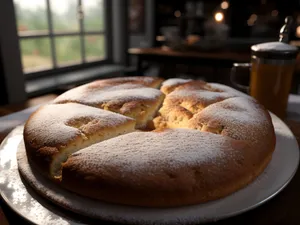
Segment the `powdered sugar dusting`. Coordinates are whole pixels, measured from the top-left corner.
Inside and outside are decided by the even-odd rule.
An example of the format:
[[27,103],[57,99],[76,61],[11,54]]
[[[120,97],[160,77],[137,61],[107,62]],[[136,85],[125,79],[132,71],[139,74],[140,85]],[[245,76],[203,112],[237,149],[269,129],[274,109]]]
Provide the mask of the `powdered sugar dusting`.
[[215,92],[203,90],[192,90],[180,89],[174,91],[168,95],[168,98],[174,98],[172,97],[179,98],[190,98],[202,100],[212,101],[218,99],[224,99],[232,97],[236,96],[235,95],[230,93],[222,92]]
[[93,106],[98,105],[105,102],[112,101],[124,102],[133,101],[137,100],[140,101],[154,100],[160,97],[162,94],[159,90],[152,88],[145,87],[139,84],[120,84],[122,85],[110,86],[101,88],[93,87],[89,87],[88,85],[84,85],[66,92],[53,101],[55,103],[72,102],[76,102]]
[[86,171],[92,171],[97,174],[99,171],[108,170],[112,168],[118,169],[121,177],[120,178],[129,176],[137,181],[147,179],[147,176],[154,176],[162,171],[173,171],[181,169],[200,166],[205,163],[221,164],[226,163],[227,159],[231,157],[230,154],[225,154],[225,150],[230,152],[231,146],[231,139],[214,134],[201,132],[189,129],[171,129],[161,132],[135,132],[120,136],[91,146],[74,153],[71,157],[75,157],[77,166],[75,167],[81,168]]
[[124,101],[145,100],[153,100],[157,98],[161,95],[161,92],[158,90],[150,88],[139,88],[137,89],[125,89],[117,90],[119,89],[111,90],[107,90],[103,92],[101,91],[96,91],[90,96],[89,97],[88,101],[93,102],[97,102],[116,101]]
[[94,81],[88,84],[89,87],[94,87],[99,88],[109,86],[113,86],[115,85],[128,83],[131,84],[139,84],[143,86],[150,86],[148,87],[158,86],[162,81],[162,79],[157,77],[141,76],[135,76],[133,77],[119,77],[106,79],[102,79]]
[[[299,152],[296,140],[287,126],[276,117],[274,116],[275,128],[280,130],[279,134],[277,132],[277,145],[270,164],[266,169],[264,174],[247,187],[225,198],[211,202],[192,206],[161,209],[163,208],[156,208],[134,207],[106,203],[81,196],[68,191],[53,183],[31,170],[27,161],[26,152],[23,146],[22,153],[23,157],[18,157],[19,168],[25,180],[21,181],[16,161],[15,151],[19,142],[13,141],[5,142],[0,152],[1,156],[0,159],[6,158],[11,158],[10,164],[15,166],[8,168],[2,166],[0,176],[6,180],[2,185],[2,193],[9,202],[13,202],[12,193],[17,192],[24,194],[24,199],[20,199],[24,204],[14,208],[19,210],[22,215],[34,222],[47,224],[56,222],[56,224],[78,224],[58,207],[47,207],[48,201],[43,201],[37,197],[33,192],[28,193],[24,185],[24,181],[30,183],[39,193],[43,193],[44,197],[58,205],[85,216],[122,223],[151,225],[156,224],[197,224],[203,222],[214,221],[218,219],[224,218],[256,206],[260,202],[268,199],[286,185],[287,179],[291,177],[297,167],[299,159]],[[33,208],[32,205],[36,205],[34,212],[39,216],[39,220],[34,220],[28,212]],[[13,182],[16,188],[7,190],[7,184]],[[82,218],[81,223],[89,223]],[[221,209],[216,212],[216,209]]]
[[268,42],[266,43],[258,44],[253,46],[252,49],[256,50],[254,51],[263,52],[297,52],[298,50],[299,49],[295,46],[291,45],[281,42]]
[[173,86],[186,83],[192,80],[190,79],[174,78],[170,78],[172,79],[169,79],[165,81],[162,83],[162,87],[165,86]]
[[148,85],[154,81],[155,79],[159,79],[155,77],[145,76],[141,77],[138,76],[134,77],[129,77],[115,78],[109,79],[113,81],[116,80],[121,80],[123,82],[137,82],[135,81],[144,83],[147,85]]
[[97,120],[101,127],[114,127],[124,123],[132,119],[119,114],[75,103],[68,103],[66,104],[52,104],[43,106],[35,113],[31,116],[27,123],[25,127],[25,131],[26,137],[30,140],[37,140],[45,145],[49,144],[54,145],[67,143],[75,137],[80,136],[81,132],[77,128],[66,125],[75,120],[81,119],[88,120]]
[[240,96],[248,98],[252,98],[252,97],[241,92],[228,86],[217,83],[208,83],[209,86],[214,89],[219,91],[224,92],[230,93],[236,96]]
[[221,126],[223,130],[221,134],[231,137],[235,139],[246,140],[250,140],[254,142],[261,142],[261,137],[265,136],[266,140],[270,140],[269,136],[273,134],[271,131],[273,130],[272,124],[267,113],[253,100],[249,98],[236,97],[227,99],[221,102],[216,103],[209,106],[204,109],[192,118],[190,122],[190,128],[192,128],[196,125],[202,124],[206,124],[211,127],[217,126]]

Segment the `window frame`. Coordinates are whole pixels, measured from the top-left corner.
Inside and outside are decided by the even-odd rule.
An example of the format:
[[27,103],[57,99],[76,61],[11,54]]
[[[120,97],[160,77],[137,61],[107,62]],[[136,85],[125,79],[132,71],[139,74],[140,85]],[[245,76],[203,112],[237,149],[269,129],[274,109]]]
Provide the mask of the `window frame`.
[[[29,80],[34,79],[40,77],[51,75],[55,75],[61,73],[69,72],[81,69],[107,64],[113,62],[112,57],[112,30],[110,25],[112,20],[112,8],[111,1],[107,0],[103,0],[104,14],[104,29],[101,31],[84,31],[84,17],[81,19],[79,19],[79,32],[65,32],[55,33],[53,30],[53,23],[51,10],[50,5],[50,0],[46,0],[46,8],[48,28],[49,32],[44,34],[22,35],[17,34],[19,43],[23,40],[34,38],[49,38],[50,42],[50,46],[51,56],[53,68],[39,71],[35,71],[27,73],[23,72],[25,80]],[[81,63],[77,64],[60,67],[57,66],[57,61],[55,41],[55,37],[71,37],[73,36],[79,36],[80,40],[81,50]],[[91,62],[86,61],[85,52],[85,43],[84,39],[85,35],[103,35],[105,39],[105,59]],[[77,0],[78,6],[82,6],[82,0]],[[20,47],[20,57],[22,56],[22,52]]]

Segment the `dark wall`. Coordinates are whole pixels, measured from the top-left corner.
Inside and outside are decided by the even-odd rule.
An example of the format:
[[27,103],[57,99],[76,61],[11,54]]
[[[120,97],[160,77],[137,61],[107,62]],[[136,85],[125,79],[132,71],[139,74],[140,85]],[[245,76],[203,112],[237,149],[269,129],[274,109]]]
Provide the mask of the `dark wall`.
[[[240,37],[244,38],[251,37],[278,37],[279,31],[283,24],[286,16],[293,16],[295,20],[300,10],[300,1],[296,0],[289,0],[285,1],[281,0],[264,0],[266,1],[258,0],[230,0],[230,8],[231,20],[230,18],[231,36],[234,37]],[[259,15],[258,19],[253,27],[247,25],[247,19],[253,14]],[[267,29],[264,34],[255,35],[255,30]],[[273,17],[271,15],[272,10],[276,10],[279,12],[277,16]],[[261,27],[258,29],[256,28]]]
[[231,35],[229,36],[236,37],[245,37],[249,36],[249,29],[246,22],[249,17],[249,13],[251,16],[251,12],[250,14],[248,7],[245,7],[245,3],[244,1],[234,0],[230,3],[231,5],[230,9],[231,11],[231,19],[230,23],[231,27]]
[[13,1],[5,0],[4,1],[0,0],[0,62],[2,66],[0,64],[0,79],[2,79],[0,85],[1,86],[0,91],[2,93],[4,89],[7,93],[6,97],[2,100],[5,104],[7,98],[9,104],[23,102],[27,98],[25,90],[25,83],[22,68],[21,58],[20,55],[19,40],[17,32]]
[[[204,12],[205,19],[209,20],[213,19],[215,11],[223,11],[225,18],[225,23],[230,27],[230,37],[241,39],[256,38],[265,38],[269,39],[278,38],[278,34],[280,29],[284,23],[284,18],[287,16],[292,16],[296,19],[300,14],[300,0],[229,0],[229,8],[225,10],[221,10],[220,3],[224,0],[194,0],[195,1],[201,1],[204,6]],[[155,25],[155,35],[161,35],[160,30],[161,26],[175,26],[179,24],[174,15],[174,11],[177,10],[181,11],[183,16],[185,9],[185,3],[193,0],[177,1],[167,0],[155,0],[156,4],[155,13],[155,17],[156,21]],[[257,16],[257,20],[250,26],[248,21],[252,14]],[[274,16],[271,12],[277,10],[278,14]]]
[[133,34],[135,33],[129,35],[129,47],[152,47],[154,43],[155,37],[154,29],[155,15],[154,1],[152,0],[145,0],[144,19],[144,32],[139,34]]
[[[2,64],[2,59],[0,56],[0,105],[3,105],[8,104],[8,97],[6,87],[5,83],[6,84],[4,73],[3,62]],[[1,45],[0,47],[0,53],[1,51]]]

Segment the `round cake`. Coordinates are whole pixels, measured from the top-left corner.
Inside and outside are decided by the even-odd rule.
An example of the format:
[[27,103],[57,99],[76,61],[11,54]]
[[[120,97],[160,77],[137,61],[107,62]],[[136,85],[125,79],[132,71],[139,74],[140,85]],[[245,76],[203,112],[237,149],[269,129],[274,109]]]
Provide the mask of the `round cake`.
[[155,77],[126,77],[95,81],[70,90],[57,97],[54,101],[41,107],[29,117],[24,128],[24,141],[29,163],[50,181],[74,193],[91,198],[112,203],[148,207],[171,207],[198,204],[224,197],[246,186],[262,173],[271,159],[275,146],[275,133],[269,113],[255,100],[249,96],[224,85],[193,80],[177,79],[165,80]]

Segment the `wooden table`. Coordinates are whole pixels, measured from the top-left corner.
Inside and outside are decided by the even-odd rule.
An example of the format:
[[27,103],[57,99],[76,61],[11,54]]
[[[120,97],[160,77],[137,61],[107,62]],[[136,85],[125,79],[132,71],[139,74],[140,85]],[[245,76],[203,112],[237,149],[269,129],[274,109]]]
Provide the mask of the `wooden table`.
[[3,106],[0,106],[0,120],[1,118],[1,117],[19,111],[41,104],[48,102],[52,100],[58,96],[59,95],[53,94],[49,94],[29,99],[27,101],[16,104],[12,104]]
[[[128,50],[129,54],[137,56],[137,74],[142,76],[143,72],[143,61],[159,63],[163,65],[160,72],[160,76],[166,78],[170,76],[174,77],[176,73],[176,65],[179,64],[205,66],[213,68],[216,70],[226,68],[228,69],[231,68],[234,62],[250,62],[250,53],[246,53],[230,51],[226,50],[222,51],[204,52],[192,51],[176,51],[169,48],[163,47],[157,47],[155,48],[132,48]],[[207,79],[209,81],[215,81],[216,77],[212,76],[208,76]]]
[[[255,225],[300,225],[300,214],[299,210],[300,200],[300,167],[295,176],[287,187],[274,198],[261,206],[246,213],[224,220],[212,224],[214,225]],[[288,113],[289,111],[289,118],[286,122],[293,132],[297,139],[300,145],[300,96],[294,96],[290,96]],[[13,121],[17,121],[8,126],[4,130],[0,128],[0,140],[12,129],[17,125],[25,121],[29,115],[35,108],[31,108],[24,111],[1,118],[0,119],[0,125]],[[20,222],[17,215],[14,214],[6,208],[5,215],[14,221],[14,224],[25,224],[25,221]],[[0,224],[5,225],[8,223],[4,221],[3,213],[0,208]]]

